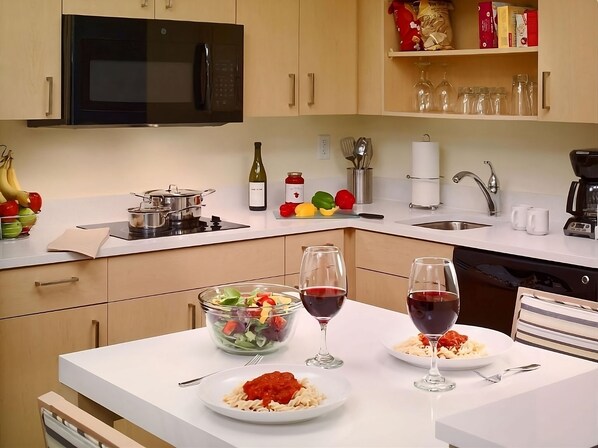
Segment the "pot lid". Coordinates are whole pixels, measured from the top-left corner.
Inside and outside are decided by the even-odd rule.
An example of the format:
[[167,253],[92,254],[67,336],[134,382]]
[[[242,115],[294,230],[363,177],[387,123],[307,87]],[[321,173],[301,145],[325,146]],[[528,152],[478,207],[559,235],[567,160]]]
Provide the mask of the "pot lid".
[[163,189],[151,190],[145,192],[144,194],[152,196],[171,197],[184,197],[202,195],[203,191],[187,189],[179,189],[178,186],[171,184],[167,189]]

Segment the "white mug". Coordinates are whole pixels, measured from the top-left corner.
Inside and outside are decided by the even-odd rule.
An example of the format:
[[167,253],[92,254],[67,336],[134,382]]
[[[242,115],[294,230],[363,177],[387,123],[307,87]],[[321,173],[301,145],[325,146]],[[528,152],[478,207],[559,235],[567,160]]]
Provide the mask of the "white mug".
[[535,235],[545,235],[549,233],[549,210],[545,208],[532,208],[527,211],[527,221],[526,230],[528,234]]
[[532,206],[524,204],[519,204],[521,205],[516,205],[512,207],[511,212],[511,224],[514,230],[526,230],[527,224],[527,218],[528,210],[532,208]]

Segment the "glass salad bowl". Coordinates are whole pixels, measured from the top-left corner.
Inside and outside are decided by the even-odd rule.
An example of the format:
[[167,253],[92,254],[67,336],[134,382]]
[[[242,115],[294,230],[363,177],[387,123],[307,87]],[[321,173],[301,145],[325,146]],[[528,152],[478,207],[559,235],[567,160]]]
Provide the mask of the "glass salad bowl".
[[247,355],[271,353],[286,345],[292,337],[295,329],[297,311],[303,307],[298,289],[284,285],[261,283],[236,283],[209,288],[199,293],[199,303],[206,314],[206,324],[212,339],[217,347],[228,353]]

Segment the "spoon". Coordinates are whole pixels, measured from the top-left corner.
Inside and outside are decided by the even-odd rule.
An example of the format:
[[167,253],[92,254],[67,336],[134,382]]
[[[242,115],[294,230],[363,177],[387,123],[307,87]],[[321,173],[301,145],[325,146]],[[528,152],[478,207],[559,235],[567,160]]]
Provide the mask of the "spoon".
[[363,168],[362,161],[364,155],[366,151],[367,144],[367,140],[363,137],[359,137],[357,141],[356,142],[354,152],[355,158],[357,162],[357,166],[358,170]]

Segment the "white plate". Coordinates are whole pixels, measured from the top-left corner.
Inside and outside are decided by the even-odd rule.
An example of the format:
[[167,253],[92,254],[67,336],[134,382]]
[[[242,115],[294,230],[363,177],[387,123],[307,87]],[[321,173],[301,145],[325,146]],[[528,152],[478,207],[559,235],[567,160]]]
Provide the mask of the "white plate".
[[[268,424],[275,424],[297,422],[312,419],[336,409],[344,403],[349,395],[351,387],[348,381],[337,372],[303,365],[273,364],[262,364],[253,366],[247,366],[226,370],[210,376],[202,381],[199,385],[199,394],[200,398],[206,406],[216,412],[234,419],[255,423]],[[223,401],[223,397],[240,384],[266,373],[275,371],[282,371],[291,372],[299,380],[306,378],[321,392],[327,397],[318,407],[293,411],[273,412],[263,412],[245,411],[230,407]]]
[[[486,347],[487,356],[475,358],[438,359],[438,368],[441,370],[463,370],[476,369],[490,364],[509,350],[513,344],[512,339],[503,333],[493,330],[480,327],[463,325],[455,325],[452,329],[467,336],[474,341],[484,344]],[[393,331],[383,336],[382,341],[383,345],[391,355],[401,360],[416,366],[428,369],[430,366],[430,358],[407,354],[396,351],[393,347],[402,342],[418,334],[417,330],[414,327],[408,326],[405,328]]]

